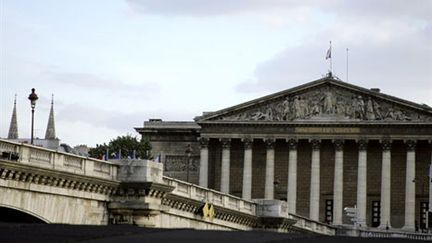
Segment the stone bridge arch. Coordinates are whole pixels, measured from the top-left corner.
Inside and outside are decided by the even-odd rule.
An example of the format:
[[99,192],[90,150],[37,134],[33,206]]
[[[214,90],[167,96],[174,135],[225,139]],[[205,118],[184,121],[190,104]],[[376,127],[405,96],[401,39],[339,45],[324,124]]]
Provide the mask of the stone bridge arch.
[[46,223],[50,223],[50,221],[40,215],[37,214],[28,210],[8,205],[2,204],[0,204],[0,222],[21,223],[40,223],[38,224]]
[[46,223],[67,224],[84,224],[103,225],[107,223],[108,219],[108,214],[106,206],[107,200],[105,195],[100,195],[92,193],[86,193],[82,191],[66,190],[62,193],[56,188],[45,186],[38,191],[32,191],[10,188],[5,188],[0,186],[0,207],[13,209],[35,217]]

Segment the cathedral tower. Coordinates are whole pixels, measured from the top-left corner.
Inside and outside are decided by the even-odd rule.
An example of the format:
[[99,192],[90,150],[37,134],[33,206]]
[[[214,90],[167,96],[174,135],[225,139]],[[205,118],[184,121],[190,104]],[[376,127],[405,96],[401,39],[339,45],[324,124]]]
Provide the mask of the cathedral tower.
[[16,105],[16,96],[15,94],[14,106],[12,115],[11,120],[8,136],[8,139],[18,139],[18,127],[17,122]]
[[56,139],[55,129],[54,114],[53,103],[53,99],[54,95],[52,95],[51,108],[49,116],[47,128],[45,136],[45,139]]

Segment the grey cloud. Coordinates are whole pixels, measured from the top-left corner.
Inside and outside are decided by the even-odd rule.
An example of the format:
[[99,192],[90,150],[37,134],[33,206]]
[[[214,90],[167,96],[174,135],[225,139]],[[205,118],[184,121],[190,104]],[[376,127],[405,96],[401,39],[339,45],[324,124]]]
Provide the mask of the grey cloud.
[[191,0],[180,0],[176,1],[164,0],[126,0],[130,7],[138,13],[144,13],[166,15],[205,16],[236,14],[248,12],[264,12],[270,10],[291,10],[298,7],[309,8],[323,11],[329,13],[336,13],[339,15],[356,15],[362,17],[373,16],[382,18],[386,16],[394,16],[399,18],[403,16],[413,17],[421,19],[432,19],[432,1],[416,0],[407,1],[405,0],[371,0],[355,1],[333,0],[324,1],[316,0],[303,1],[285,0],[225,0],[213,1]]
[[413,0],[409,1],[403,0],[373,0],[351,1],[344,1],[333,1],[333,4],[327,4],[325,3],[321,6],[327,11],[332,12],[336,12],[340,15],[354,15],[361,18],[373,16],[379,18],[387,17],[389,16],[398,18],[405,17],[428,20],[432,20],[432,1],[424,0]]
[[64,121],[73,122],[81,122],[85,123],[90,124],[97,127],[103,127],[113,129],[119,132],[125,132],[133,130],[133,127],[138,125],[141,123],[139,119],[146,115],[145,113],[137,113],[115,112],[99,109],[101,108],[93,108],[89,106],[75,104],[73,105],[68,105],[64,106],[62,110],[57,113],[56,119],[60,122]]
[[137,112],[119,111],[112,111],[104,110],[99,107],[86,106],[79,104],[65,105],[56,115],[56,119],[60,122],[66,121],[69,122],[80,122],[89,124],[96,127],[103,127],[115,130],[120,133],[133,132],[135,127],[140,127],[143,125],[143,121],[152,118],[160,118],[164,120],[174,120],[172,119],[181,120],[191,120],[195,114],[176,110],[164,110],[152,111],[150,110]]
[[[335,74],[345,81],[346,77],[346,59],[345,47],[349,46],[350,50],[349,67],[349,82],[365,87],[379,87],[386,93],[406,98],[421,103],[431,103],[432,83],[432,48],[425,39],[420,37],[425,32],[421,32],[414,36],[410,35],[402,39],[397,39],[387,42],[358,42],[354,44],[350,42],[335,42],[333,50],[333,69]],[[325,52],[328,47],[317,43],[323,43],[318,39],[297,48],[289,48],[272,59],[264,62],[257,66],[254,79],[246,81],[237,86],[237,91],[242,92],[274,91],[288,88],[317,79],[327,72],[328,65],[325,59]],[[413,99],[412,92],[417,94]]]
[[244,0],[220,1],[212,1],[190,0],[171,1],[165,0],[126,0],[132,9],[140,13],[149,13],[167,15],[195,15],[199,16],[212,15],[229,14],[241,12],[257,6],[255,5],[264,5],[259,1],[253,1],[253,4],[249,3],[252,1]]
[[47,75],[52,82],[59,82],[63,84],[72,85],[82,88],[86,88],[93,89],[101,91],[102,90],[108,91],[125,92],[131,94],[149,94],[153,95],[159,92],[160,88],[158,84],[150,82],[147,82],[139,84],[129,84],[118,80],[105,78],[89,73],[71,72],[49,71],[48,70]]

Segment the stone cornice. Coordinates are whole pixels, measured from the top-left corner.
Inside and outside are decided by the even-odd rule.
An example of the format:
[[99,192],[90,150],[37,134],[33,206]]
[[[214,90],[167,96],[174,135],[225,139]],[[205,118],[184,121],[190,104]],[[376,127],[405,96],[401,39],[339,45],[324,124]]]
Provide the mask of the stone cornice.
[[293,227],[293,226],[297,221],[293,219],[288,218],[276,217],[260,217],[258,223],[258,227],[262,229],[262,228],[267,229],[282,229],[291,232],[296,232],[299,230]]
[[172,186],[161,183],[149,182],[124,182],[120,183],[115,194],[115,195],[122,196],[131,196],[135,197],[140,196],[147,196],[156,198],[160,199],[164,197],[168,193],[174,190],[174,187]]
[[360,127],[377,126],[381,127],[386,126],[390,127],[397,126],[423,126],[432,127],[432,122],[428,122],[414,121],[410,122],[404,121],[317,121],[312,121],[308,120],[300,121],[230,121],[218,120],[216,121],[206,121],[202,122],[203,128],[206,126],[290,126],[294,127],[299,126],[351,126]]

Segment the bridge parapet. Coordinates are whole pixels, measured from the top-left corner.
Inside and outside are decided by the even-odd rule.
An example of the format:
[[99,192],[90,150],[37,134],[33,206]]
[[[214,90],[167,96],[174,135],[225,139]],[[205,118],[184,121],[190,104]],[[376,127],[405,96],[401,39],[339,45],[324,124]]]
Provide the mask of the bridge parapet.
[[111,180],[117,180],[117,173],[118,165],[109,161],[104,161],[66,153],[35,146],[2,140],[0,140],[0,149],[1,159],[11,162],[28,165],[36,167],[50,169],[58,171],[69,172],[69,173]]
[[253,201],[245,200],[241,198],[214,190],[207,188],[201,187],[197,185],[179,180],[172,178],[164,176],[163,178],[163,182],[168,185],[172,186],[175,188],[170,194],[182,197],[197,201],[210,203],[216,206],[248,214],[255,215],[256,205]]
[[144,226],[175,228],[220,229],[233,229],[240,230],[263,229],[281,232],[310,232],[322,234],[334,235],[334,228],[328,225],[295,215],[288,214],[287,202],[277,200],[257,199],[252,201],[244,199],[190,183],[172,178],[163,175],[163,164],[150,161],[136,160],[125,160],[120,162],[119,178],[121,182],[119,189],[113,199],[109,204],[111,222],[115,224],[136,224]]
[[293,226],[300,232],[312,232],[320,234],[329,235],[335,235],[336,233],[336,227],[317,221],[315,221],[303,216],[293,214],[289,214],[290,218],[294,219],[296,222]]
[[107,224],[108,212],[106,205],[110,199],[113,192],[117,190],[119,183],[117,179],[117,165],[113,163],[60,152],[29,145],[0,140],[0,207],[12,208],[35,216],[43,221],[51,223],[82,224]]

